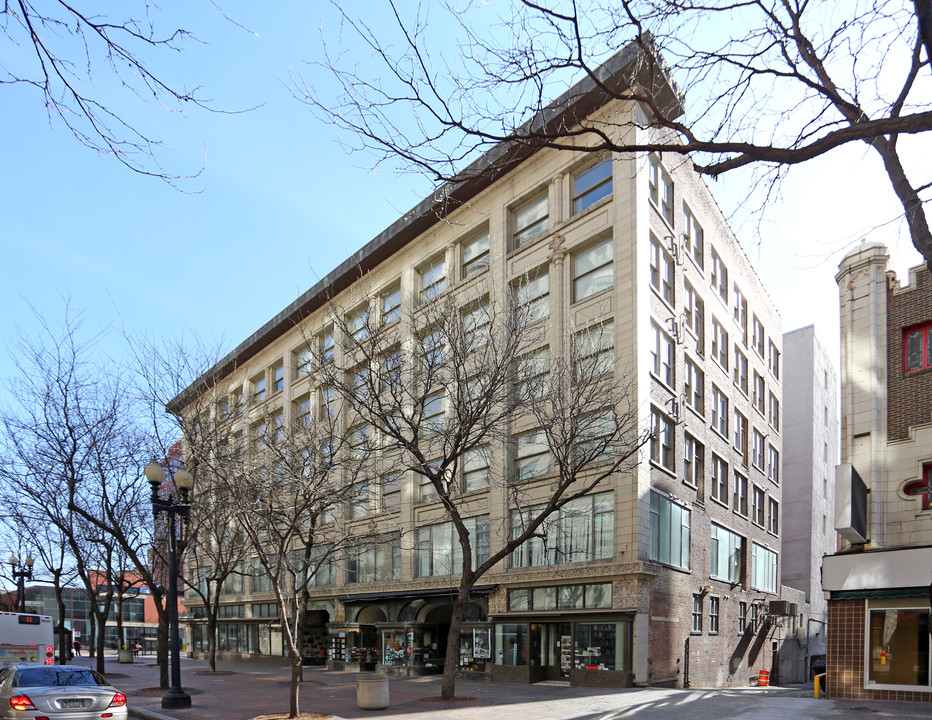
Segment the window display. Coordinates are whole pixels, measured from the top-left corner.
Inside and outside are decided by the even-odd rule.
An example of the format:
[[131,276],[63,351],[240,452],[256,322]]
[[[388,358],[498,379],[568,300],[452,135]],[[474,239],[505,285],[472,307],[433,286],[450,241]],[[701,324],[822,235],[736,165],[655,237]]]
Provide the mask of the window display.
[[870,610],[868,683],[925,687],[932,686],[930,674],[930,646],[932,642],[929,632],[930,610],[922,609]]

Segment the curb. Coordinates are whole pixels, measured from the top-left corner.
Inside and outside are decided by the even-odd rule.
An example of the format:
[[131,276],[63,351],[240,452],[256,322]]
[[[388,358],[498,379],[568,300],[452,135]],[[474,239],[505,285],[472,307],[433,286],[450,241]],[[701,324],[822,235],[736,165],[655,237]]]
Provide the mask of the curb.
[[140,720],[176,720],[175,717],[159,711],[144,708],[128,707],[128,713],[130,717],[140,718]]

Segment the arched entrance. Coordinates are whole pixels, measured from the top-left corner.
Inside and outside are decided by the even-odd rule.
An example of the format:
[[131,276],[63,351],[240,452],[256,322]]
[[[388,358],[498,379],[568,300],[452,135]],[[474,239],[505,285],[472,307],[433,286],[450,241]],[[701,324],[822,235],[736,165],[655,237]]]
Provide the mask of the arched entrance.
[[304,619],[302,641],[302,664],[307,665],[324,665],[326,661],[326,655],[328,631],[327,626],[331,616],[326,608],[308,609]]

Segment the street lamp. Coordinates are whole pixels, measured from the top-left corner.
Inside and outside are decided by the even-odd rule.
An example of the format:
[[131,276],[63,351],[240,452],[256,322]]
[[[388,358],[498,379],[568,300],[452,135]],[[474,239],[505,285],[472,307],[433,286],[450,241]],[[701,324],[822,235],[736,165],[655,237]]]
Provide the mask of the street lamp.
[[192,475],[182,468],[174,472],[174,483],[178,491],[177,499],[170,493],[164,497],[160,496],[159,490],[165,478],[165,472],[161,464],[154,460],[146,466],[144,471],[151,488],[151,499],[154,517],[158,517],[159,513],[164,513],[168,520],[168,603],[170,634],[170,689],[162,698],[162,709],[183,709],[191,707],[191,698],[181,687],[179,654],[180,650],[177,590],[178,566],[175,516],[180,517],[184,523],[189,515],[190,504],[188,494],[193,482]]
[[12,572],[13,579],[17,582],[18,600],[18,610],[21,614],[26,612],[25,599],[25,580],[32,580],[32,568],[34,564],[34,559],[30,554],[26,557],[22,565],[16,554],[11,554],[8,560],[13,569]]

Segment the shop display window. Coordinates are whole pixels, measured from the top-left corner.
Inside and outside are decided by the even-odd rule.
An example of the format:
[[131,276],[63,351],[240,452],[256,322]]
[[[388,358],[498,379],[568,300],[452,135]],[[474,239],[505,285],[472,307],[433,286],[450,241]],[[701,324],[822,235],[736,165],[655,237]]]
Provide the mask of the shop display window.
[[930,648],[932,641],[929,631],[930,611],[925,609],[870,610],[868,683],[929,688],[932,684],[930,673]]
[[624,657],[627,641],[628,623],[576,623],[575,628],[575,641],[574,662],[576,670],[627,670],[627,664]]
[[498,664],[509,666],[526,666],[528,662],[528,648],[527,625],[523,623],[505,623],[495,625],[497,656]]
[[459,667],[463,670],[482,672],[486,671],[491,658],[491,628],[474,628],[460,633],[459,656]]

